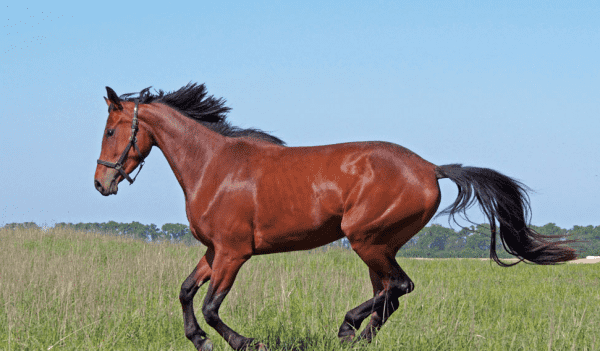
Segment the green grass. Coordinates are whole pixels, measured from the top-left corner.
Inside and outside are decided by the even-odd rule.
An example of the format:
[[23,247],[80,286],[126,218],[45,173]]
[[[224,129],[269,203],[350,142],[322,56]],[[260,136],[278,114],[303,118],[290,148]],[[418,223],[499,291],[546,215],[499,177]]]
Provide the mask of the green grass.
[[[123,238],[56,229],[46,232],[36,229],[0,230],[0,350],[194,350],[193,346],[184,336],[181,309],[178,299],[180,285],[203,254],[203,249],[167,243],[153,244]],[[400,307],[382,329],[367,350],[600,350],[600,267],[593,265],[536,266],[522,264],[506,269],[482,260],[419,260],[400,258],[399,263],[415,283],[415,292],[401,298]],[[340,249],[333,249],[326,252],[303,252],[253,257],[242,269],[234,286],[220,310],[222,319],[240,333],[274,345],[280,339],[281,345],[270,350],[290,350],[293,345],[303,343],[307,350],[357,350],[363,347],[341,347],[336,337],[338,328],[346,312],[372,295],[367,268],[354,253]],[[215,350],[229,350],[228,346],[203,320],[200,313],[199,323],[215,343]],[[200,311],[207,284],[196,295],[196,311]]]

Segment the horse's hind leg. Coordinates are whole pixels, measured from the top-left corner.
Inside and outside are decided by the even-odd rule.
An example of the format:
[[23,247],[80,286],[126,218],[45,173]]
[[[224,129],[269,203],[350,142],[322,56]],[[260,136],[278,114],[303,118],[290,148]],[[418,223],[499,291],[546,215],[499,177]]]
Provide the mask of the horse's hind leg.
[[[371,278],[375,291],[375,286],[381,286],[381,288],[374,292],[375,297],[380,296],[385,296],[385,301],[382,307],[374,311],[371,315],[371,319],[362,332],[359,339],[367,340],[369,343],[372,339],[394,311],[396,311],[399,305],[399,297],[413,290],[414,289],[414,285],[411,280],[407,277],[410,282],[410,290],[399,295],[395,295],[385,291],[380,277],[370,269]],[[403,272],[399,266],[397,267]]]
[[350,341],[354,338],[356,330],[360,328],[361,323],[370,315],[372,315],[371,321],[360,337],[370,341],[377,331],[389,317],[398,307],[399,303],[399,298],[403,295],[411,292],[414,288],[414,284],[397,263],[393,254],[385,253],[389,248],[373,246],[365,246],[357,245],[352,247],[370,268],[370,272],[375,292],[375,296],[352,310],[348,311],[340,328],[337,336],[343,341]]
[[186,337],[193,343],[197,350],[208,351],[213,350],[212,342],[208,339],[206,334],[199,326],[196,319],[193,308],[193,299],[201,285],[210,279],[211,275],[211,269],[208,260],[212,261],[213,255],[213,250],[209,248],[207,252],[202,258],[198,264],[184,282],[181,287],[179,298],[182,306],[184,322],[184,328]]
[[[353,249],[369,268],[375,296],[347,313],[338,334],[342,341],[353,340],[357,330],[366,317],[372,315],[371,321],[359,337],[370,341],[385,322],[398,307],[400,297],[414,290],[414,284],[397,263],[395,256],[399,249],[427,223],[435,213],[440,201],[439,188],[430,164],[420,170],[414,168],[413,180],[402,183],[402,191],[393,199],[387,191],[384,183],[379,183],[375,186],[370,187],[371,191],[362,190],[361,194],[369,194],[370,199],[358,197],[343,215],[341,226]],[[415,184],[414,179],[421,180]]]

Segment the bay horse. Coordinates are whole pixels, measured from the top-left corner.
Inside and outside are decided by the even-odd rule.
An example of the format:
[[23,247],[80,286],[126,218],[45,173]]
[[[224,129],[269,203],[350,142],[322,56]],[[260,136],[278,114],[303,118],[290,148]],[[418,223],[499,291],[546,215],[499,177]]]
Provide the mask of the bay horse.
[[[154,145],[161,149],[184,193],[191,233],[208,249],[181,287],[179,298],[182,305],[185,335],[198,350],[213,350],[213,344],[198,324],[193,309],[193,299],[201,284],[211,281],[202,307],[203,318],[236,350],[267,350],[264,344],[238,334],[221,320],[218,313],[221,304],[230,290],[240,268],[251,256],[316,248],[345,237],[358,255],[368,266],[374,295],[359,306],[347,312],[337,335],[344,342],[362,340],[370,341],[398,306],[400,297],[413,291],[414,284],[395,259],[397,251],[433,218],[440,203],[439,179],[448,178],[458,185],[458,198],[442,214],[466,216],[466,210],[477,202],[490,223],[491,233],[490,257],[501,266],[509,266],[496,256],[497,222],[499,237],[506,251],[523,260],[543,265],[569,261],[576,258],[575,250],[566,245],[570,240],[556,241],[529,228],[526,221],[530,208],[526,185],[493,170],[452,164],[437,167],[404,147],[386,142],[359,142],[309,147],[286,147],[282,140],[258,129],[243,129],[231,125],[225,118],[229,110],[224,99],[208,95],[204,84],[189,83],[177,91],[165,93],[161,90],[153,94],[148,87],[137,94],[118,95],[107,86],[108,117],[94,181],[95,188],[104,196],[117,193],[119,183],[125,179],[134,182],[130,175],[144,161]],[[360,336],[354,336],[368,315],[370,320]]]

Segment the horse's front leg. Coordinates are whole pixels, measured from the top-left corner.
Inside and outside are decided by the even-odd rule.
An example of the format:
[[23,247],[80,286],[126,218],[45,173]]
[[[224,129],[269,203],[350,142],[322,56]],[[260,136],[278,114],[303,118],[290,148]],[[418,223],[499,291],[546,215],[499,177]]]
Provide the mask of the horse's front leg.
[[201,285],[202,285],[211,278],[212,269],[209,264],[209,259],[211,262],[214,256],[214,251],[210,247],[191,273],[183,283],[181,287],[179,298],[182,306],[184,322],[184,328],[186,337],[193,343],[197,350],[208,351],[212,351],[213,345],[210,339],[208,339],[206,334],[199,326],[196,319],[193,308],[193,299]]
[[224,250],[220,252],[217,249],[214,262],[212,266],[213,270],[210,283],[207,294],[204,301],[202,309],[206,322],[220,334],[229,344],[235,350],[248,350],[267,351],[265,344],[257,343],[251,338],[247,338],[237,333],[223,322],[218,314],[219,308],[232,286],[238,272],[244,262],[248,260],[250,256],[243,257],[232,250]]

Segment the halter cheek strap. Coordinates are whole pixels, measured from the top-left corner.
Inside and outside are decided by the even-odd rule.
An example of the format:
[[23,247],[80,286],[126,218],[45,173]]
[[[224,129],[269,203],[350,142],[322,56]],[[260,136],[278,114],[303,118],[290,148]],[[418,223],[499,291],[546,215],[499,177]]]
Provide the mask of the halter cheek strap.
[[[137,144],[137,140],[136,136],[138,129],[138,111],[139,99],[134,99],[135,103],[133,120],[132,121],[131,135],[128,143],[125,149],[116,163],[106,161],[98,159],[97,163],[108,167],[116,169],[123,177],[129,181],[130,185],[134,182],[142,168],[145,162]],[[126,160],[128,153],[132,145],[142,160],[139,166],[138,171],[133,179],[127,174],[123,168],[123,162]],[[115,179],[117,176],[115,174]]]

